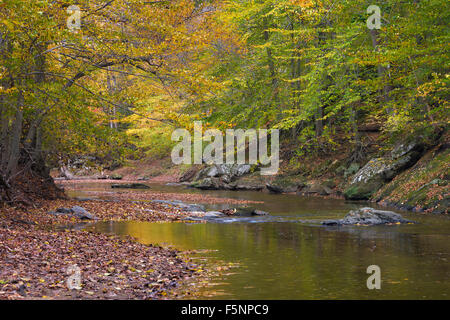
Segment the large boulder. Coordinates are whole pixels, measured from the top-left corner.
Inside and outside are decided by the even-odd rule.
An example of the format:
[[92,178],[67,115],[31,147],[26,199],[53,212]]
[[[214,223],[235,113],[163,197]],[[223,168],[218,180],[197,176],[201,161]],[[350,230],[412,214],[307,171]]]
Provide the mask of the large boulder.
[[251,165],[247,164],[220,164],[218,165],[213,165],[207,168],[206,173],[207,177],[216,177],[227,176],[231,178],[238,177],[251,172]]
[[221,168],[216,165],[213,166],[208,168],[207,173],[206,171],[206,176],[209,177],[217,177],[221,175]]
[[251,172],[252,166],[248,164],[234,164],[231,168],[231,173],[232,177],[238,177],[242,176]]
[[233,165],[225,164],[219,164],[217,165],[211,165],[205,168],[204,168],[197,173],[194,179],[195,180],[199,180],[210,177],[208,178],[218,177],[226,175],[228,176],[232,176],[232,169]]
[[235,179],[251,172],[252,170],[252,166],[247,164],[235,164],[231,165],[227,164],[221,164],[219,165],[214,165],[206,167],[198,172],[194,180],[190,185],[192,187],[205,190],[261,190],[265,187],[262,185],[250,185],[243,182],[238,184],[231,182]]
[[335,220],[328,220],[322,221],[322,225],[371,225],[388,224],[409,223],[413,223],[412,221],[405,219],[399,214],[389,211],[377,210],[369,207],[365,207],[357,210],[353,210],[348,213],[343,219]]
[[423,153],[426,145],[422,142],[411,142],[407,144],[398,144],[385,158],[376,158],[371,160],[354,175],[350,185],[344,193],[346,199],[353,200],[367,200],[382,186],[387,182],[391,181],[394,177],[417,162]]
[[191,186],[202,190],[220,190],[225,188],[225,184],[218,178],[205,178],[195,182],[191,183]]
[[202,185],[209,184],[214,185],[214,180],[207,180],[205,179],[219,178],[222,182],[227,184],[231,182],[236,178],[242,176],[251,172],[252,166],[248,164],[218,164],[214,165],[211,165],[201,170],[195,175],[194,179],[193,187],[197,187],[197,185],[204,186]]
[[207,177],[208,172],[210,169],[210,167],[207,167],[202,169],[197,172],[192,180],[195,181],[201,180]]

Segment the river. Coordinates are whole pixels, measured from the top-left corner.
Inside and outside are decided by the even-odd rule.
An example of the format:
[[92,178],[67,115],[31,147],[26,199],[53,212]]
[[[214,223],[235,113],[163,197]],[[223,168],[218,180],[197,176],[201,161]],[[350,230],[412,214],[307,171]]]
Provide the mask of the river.
[[[450,299],[450,218],[446,216],[400,212],[405,218],[419,222],[415,224],[372,226],[323,227],[316,222],[325,219],[341,218],[351,209],[375,205],[366,203],[353,203],[342,200],[301,197],[293,194],[279,195],[247,191],[203,191],[159,184],[151,184],[151,191],[186,193],[201,193],[219,197],[259,201],[263,201],[253,206],[259,209],[270,212],[271,216],[246,219],[220,219],[215,222],[195,223],[97,222],[86,229],[121,235],[131,235],[142,243],[171,246],[181,250],[201,250],[195,255],[197,259],[206,259],[207,263],[219,262],[233,267],[210,280],[203,290],[203,297],[210,299]],[[371,265],[378,265],[381,271],[381,289],[368,290],[366,283],[368,276],[367,267]],[[205,204],[212,210],[226,207],[226,205]],[[99,190],[106,187],[94,185],[88,190]],[[84,193],[77,190],[77,195]]]

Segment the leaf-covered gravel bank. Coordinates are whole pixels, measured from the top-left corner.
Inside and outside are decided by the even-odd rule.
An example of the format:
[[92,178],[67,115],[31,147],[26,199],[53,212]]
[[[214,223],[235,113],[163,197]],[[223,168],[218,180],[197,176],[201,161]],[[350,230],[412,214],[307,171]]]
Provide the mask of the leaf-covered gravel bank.
[[[183,298],[195,293],[186,285],[194,281],[205,280],[208,275],[200,265],[193,264],[187,254],[176,250],[137,243],[133,239],[62,228],[61,226],[75,225],[83,221],[70,215],[57,215],[49,213],[59,208],[69,208],[76,205],[83,207],[101,221],[121,221],[126,220],[154,222],[159,221],[177,221],[189,214],[175,208],[158,203],[125,200],[111,201],[92,200],[82,201],[61,199],[38,202],[35,208],[22,209],[3,206],[0,210],[0,299],[172,299]],[[68,270],[75,265],[80,268],[82,284],[80,290],[68,290],[67,281],[71,274]]]
[[[180,283],[195,275],[196,267],[181,257],[177,251],[140,244],[130,239],[120,239],[116,237],[79,231],[50,232],[30,227],[26,228],[11,226],[0,228],[0,299],[156,299],[177,297],[176,288]],[[74,275],[74,271],[70,271],[70,267],[75,265],[80,268],[81,289],[68,289],[67,280]]]

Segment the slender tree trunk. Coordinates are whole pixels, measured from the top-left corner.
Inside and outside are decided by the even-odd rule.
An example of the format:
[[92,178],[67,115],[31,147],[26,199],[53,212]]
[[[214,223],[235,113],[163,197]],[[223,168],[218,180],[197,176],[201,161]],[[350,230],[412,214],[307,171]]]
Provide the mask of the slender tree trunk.
[[[301,62],[299,53],[294,51],[291,60],[291,79],[296,79],[300,77],[302,71],[301,66]],[[292,93],[291,95],[292,99],[292,107],[295,111],[300,109],[300,94],[301,84],[299,80],[291,83],[291,87]],[[293,33],[291,33],[291,42],[294,49],[300,50],[301,42],[296,41]],[[290,16],[289,30],[293,31],[295,26],[295,18]],[[299,125],[293,126],[291,130],[293,140],[296,136],[298,131]]]
[[16,173],[20,155],[20,141],[22,132],[23,118],[23,113],[22,106],[23,108],[24,99],[23,95],[21,91],[19,91],[17,102],[17,107],[15,119],[13,125],[11,129],[11,134],[9,148],[9,155],[8,164],[6,170],[6,175],[8,179]]
[[5,109],[2,110],[1,119],[1,142],[0,140],[1,148],[1,171],[5,173],[6,169],[9,157],[9,141],[8,137],[9,125],[9,118],[7,114]]
[[316,131],[316,137],[320,137],[323,133],[323,121],[322,119],[324,115],[324,108],[321,106],[319,106],[319,107],[316,114],[316,119],[315,123]]
[[[379,50],[379,37],[378,30],[376,29],[371,29],[370,32],[371,39],[372,41],[372,45],[375,51],[378,52]],[[385,83],[382,90],[381,90],[383,98],[384,103],[385,102],[389,101],[389,94],[392,89],[390,85],[386,82]],[[388,68],[383,67],[382,65],[378,65],[377,68],[378,77],[382,79],[384,78]],[[389,114],[392,110],[388,110]]]
[[[115,76],[111,74],[110,69],[108,66],[107,71],[107,86],[108,92],[111,96],[117,89],[117,81]],[[110,127],[111,129],[115,129],[117,130],[116,113],[116,108],[115,106],[111,106],[109,110],[110,118]]]
[[[266,47],[266,51],[268,62],[269,72],[270,74],[273,93],[274,100],[278,99],[277,98],[277,83],[275,67],[274,61],[272,53],[272,49],[268,46]],[[269,26],[269,22],[268,24],[267,18],[263,18],[263,26],[264,30],[263,35],[264,40],[266,43],[269,41],[270,37],[269,33],[267,29]]]

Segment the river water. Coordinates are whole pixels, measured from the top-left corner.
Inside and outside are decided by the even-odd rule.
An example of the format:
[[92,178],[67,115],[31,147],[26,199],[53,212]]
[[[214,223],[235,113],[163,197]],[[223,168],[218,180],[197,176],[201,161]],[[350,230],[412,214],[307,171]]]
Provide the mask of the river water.
[[[400,212],[405,218],[419,222],[414,224],[365,227],[361,226],[333,227],[321,227],[316,221],[343,217],[349,210],[374,204],[346,202],[342,200],[300,197],[296,195],[276,195],[259,192],[213,191],[202,191],[180,187],[152,184],[152,191],[207,194],[217,197],[261,201],[253,207],[270,212],[272,216],[248,219],[220,219],[216,222],[196,223],[99,222],[87,227],[92,230],[120,235],[131,235],[142,243],[171,246],[181,250],[202,250],[195,256],[212,263],[218,261],[224,265],[234,265],[230,269],[211,279],[205,289],[203,298],[216,299],[450,299],[450,218],[446,216]],[[371,265],[378,265],[381,271],[381,289],[368,290],[366,282],[369,276],[366,268]],[[219,209],[227,205],[207,205],[211,209]]]

